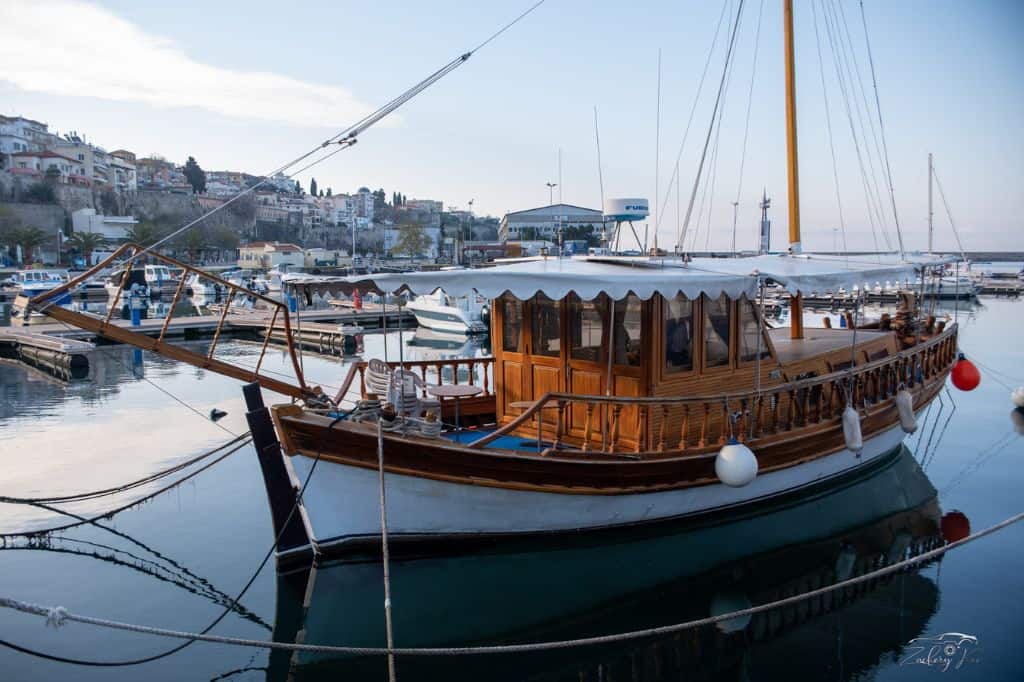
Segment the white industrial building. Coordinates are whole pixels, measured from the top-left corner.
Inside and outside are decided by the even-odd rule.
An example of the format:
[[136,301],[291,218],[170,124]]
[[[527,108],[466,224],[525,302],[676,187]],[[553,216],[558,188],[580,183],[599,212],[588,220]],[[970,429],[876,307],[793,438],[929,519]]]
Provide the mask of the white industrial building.
[[110,242],[114,242],[127,239],[130,231],[139,222],[132,216],[110,216],[99,214],[92,208],[83,208],[72,212],[72,226],[73,232],[100,234]]
[[600,210],[561,203],[552,205],[508,213],[503,217],[499,226],[499,238],[503,241],[513,240],[554,238],[556,242],[559,228],[592,226],[596,231],[600,231],[604,217]]

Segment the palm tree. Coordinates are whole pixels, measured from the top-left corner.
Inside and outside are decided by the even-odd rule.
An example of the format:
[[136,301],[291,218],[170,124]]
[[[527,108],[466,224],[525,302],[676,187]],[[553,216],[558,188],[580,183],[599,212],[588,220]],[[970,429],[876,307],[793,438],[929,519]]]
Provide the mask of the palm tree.
[[133,226],[128,232],[127,237],[128,241],[144,246],[149,246],[156,242],[163,236],[162,231],[154,224],[150,222],[141,222]]
[[66,244],[70,249],[83,255],[87,267],[91,264],[91,256],[94,250],[105,245],[106,239],[102,234],[87,232],[74,232],[71,237],[67,239]]
[[22,262],[27,264],[32,262],[32,256],[35,249],[49,241],[49,237],[42,230],[32,227],[15,229],[13,237],[14,243],[22,249]]

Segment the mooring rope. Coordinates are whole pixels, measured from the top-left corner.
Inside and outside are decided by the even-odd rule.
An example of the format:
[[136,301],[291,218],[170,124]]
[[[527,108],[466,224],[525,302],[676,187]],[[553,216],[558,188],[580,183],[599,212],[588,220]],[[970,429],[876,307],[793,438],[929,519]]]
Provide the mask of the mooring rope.
[[75,502],[118,494],[160,479],[177,472],[201,461],[243,440],[247,440],[250,433],[246,432],[227,442],[222,444],[195,457],[158,472],[149,475],[140,479],[114,487],[94,491],[62,496],[29,498],[24,498],[0,495],[0,502],[14,504],[38,504]]
[[[42,529],[16,532],[0,533],[0,538],[33,535],[43,535],[80,526],[93,524],[154,498],[180,485],[217,464],[244,447],[250,441],[246,438],[215,459],[179,479],[148,494],[116,508],[96,515],[92,517],[84,517],[74,513],[54,507],[46,503],[26,501],[22,503],[76,519],[76,522]],[[0,503],[19,499],[17,498],[6,498],[0,497]]]
[[[45,618],[47,624],[58,628],[70,621],[106,628],[158,636],[239,646],[300,652],[359,655],[447,656],[516,653],[562,649],[619,642],[674,633],[765,612],[869,581],[939,557],[949,551],[996,532],[1024,519],[1024,511],[965,538],[865,574],[813,590],[749,608],[681,623],[607,635],[565,640],[517,644],[488,646],[405,648],[397,647],[360,647],[289,643],[195,633],[135,624],[73,613],[62,606],[45,606],[0,596],[0,607],[7,608]],[[0,640],[0,642],[19,650],[26,649]]]

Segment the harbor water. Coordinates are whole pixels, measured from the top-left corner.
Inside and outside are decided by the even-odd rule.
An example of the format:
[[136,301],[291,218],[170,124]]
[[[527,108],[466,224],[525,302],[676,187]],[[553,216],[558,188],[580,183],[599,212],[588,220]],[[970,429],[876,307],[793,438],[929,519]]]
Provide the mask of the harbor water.
[[[454,556],[441,553],[404,558],[391,564],[395,643],[399,646],[439,646],[564,640],[668,625],[791,596],[919,553],[1024,511],[1024,416],[1012,412],[1010,389],[1024,382],[1024,307],[1014,300],[987,299],[958,306],[961,348],[981,369],[982,385],[968,394],[949,387],[920,419],[904,450],[840,489],[760,509],[756,515],[585,540],[493,544]],[[0,502],[0,595],[123,622],[246,638],[339,645],[382,646],[384,641],[382,565],[373,557],[326,563],[315,571],[276,572],[273,557],[260,569],[274,540],[263,482],[252,446],[247,445],[184,482],[109,517],[95,518],[156,492],[211,461],[115,495],[44,507]],[[534,653],[397,658],[397,679],[593,680],[746,679],[771,680],[924,680],[942,673],[961,680],[1020,679],[1023,670],[1024,524],[1017,524],[914,569],[744,620],[622,642]],[[100,346],[91,354],[89,378],[67,383],[15,362],[0,361],[0,497],[58,498],[136,480],[219,446],[247,429],[240,382],[124,346]],[[381,657],[308,655],[177,640],[71,623],[48,628],[42,619],[0,609],[0,680],[284,680],[385,679],[387,662]],[[365,334],[362,357],[430,359],[490,353],[485,341],[462,341],[419,331]],[[341,385],[351,360],[306,353],[302,357],[307,380],[332,393]],[[261,344],[224,338],[217,357],[255,364]],[[290,360],[272,345],[263,367],[290,376]],[[927,655],[935,642],[955,647],[945,660]],[[213,409],[228,413],[216,423],[209,418]],[[200,350],[209,341],[188,341]]]

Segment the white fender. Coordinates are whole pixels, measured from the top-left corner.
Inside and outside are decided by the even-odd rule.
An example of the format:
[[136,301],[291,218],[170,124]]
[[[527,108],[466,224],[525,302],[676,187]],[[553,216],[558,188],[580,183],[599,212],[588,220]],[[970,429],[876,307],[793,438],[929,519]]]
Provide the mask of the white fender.
[[[729,590],[715,595],[712,600],[709,609],[711,616],[719,616],[734,612],[748,609],[752,607],[752,603],[746,595],[738,591]],[[748,614],[717,622],[716,627],[722,632],[728,634],[742,631],[748,626],[752,617]]]
[[842,414],[843,431],[846,447],[855,454],[859,455],[863,448],[863,442],[860,423],[860,418],[853,406],[847,405]]
[[899,390],[895,398],[895,404],[897,408],[902,429],[906,433],[911,434],[917,431],[918,426],[914,412],[913,405],[913,395],[905,388]]
[[715,460],[715,468],[716,474],[723,483],[731,487],[742,487],[754,480],[758,471],[758,463],[756,457],[748,447],[738,442],[733,438],[720,450]]
[[1024,408],[1024,386],[1016,388],[1011,395],[1011,399],[1015,406],[1019,408]]

